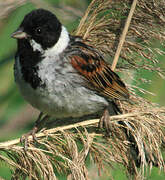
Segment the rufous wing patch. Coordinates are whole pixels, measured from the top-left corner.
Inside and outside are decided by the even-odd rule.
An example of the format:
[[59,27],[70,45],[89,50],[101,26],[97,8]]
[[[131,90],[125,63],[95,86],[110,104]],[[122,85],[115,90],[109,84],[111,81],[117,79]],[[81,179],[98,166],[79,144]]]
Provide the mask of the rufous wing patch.
[[121,80],[119,76],[114,72],[111,69],[110,65],[103,60],[96,57],[89,56],[86,56],[86,58],[80,56],[74,55],[71,58],[71,63],[74,68],[83,76],[90,82],[90,84],[94,86],[97,91],[101,94],[110,98],[118,99],[121,100],[128,99],[129,97],[129,93],[125,85]]

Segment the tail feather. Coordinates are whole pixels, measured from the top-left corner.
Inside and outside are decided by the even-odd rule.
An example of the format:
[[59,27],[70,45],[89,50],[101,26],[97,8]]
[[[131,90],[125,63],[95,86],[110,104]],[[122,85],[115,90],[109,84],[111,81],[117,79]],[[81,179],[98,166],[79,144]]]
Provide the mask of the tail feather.
[[[139,168],[141,166],[142,162],[143,161],[141,156],[140,155],[139,146],[138,148],[137,141],[138,136],[137,138],[134,134],[135,128],[127,121],[118,121],[119,125],[121,125],[122,130],[124,133],[126,137],[126,138],[129,142],[129,152],[128,152],[131,157],[134,161],[137,168]],[[158,166],[157,159],[155,158],[154,159],[149,156],[147,152],[148,152],[146,148],[145,147],[143,142],[141,142],[141,147],[144,151],[145,155],[145,160],[148,164],[152,163],[152,165],[156,167]],[[111,102],[111,105],[109,107],[109,112],[111,116],[114,115],[122,114],[122,112],[115,102]],[[154,155],[152,156],[155,157]]]

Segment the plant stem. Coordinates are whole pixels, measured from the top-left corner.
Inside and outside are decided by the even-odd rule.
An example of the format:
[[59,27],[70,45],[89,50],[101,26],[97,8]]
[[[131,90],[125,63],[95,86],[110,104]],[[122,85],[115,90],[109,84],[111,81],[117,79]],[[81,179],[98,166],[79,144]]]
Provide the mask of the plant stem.
[[126,37],[126,35],[128,31],[129,26],[132,18],[133,14],[134,13],[137,2],[137,0],[134,0],[131,7],[128,17],[123,30],[118,46],[114,57],[111,69],[114,71],[116,67],[120,54],[122,48]]

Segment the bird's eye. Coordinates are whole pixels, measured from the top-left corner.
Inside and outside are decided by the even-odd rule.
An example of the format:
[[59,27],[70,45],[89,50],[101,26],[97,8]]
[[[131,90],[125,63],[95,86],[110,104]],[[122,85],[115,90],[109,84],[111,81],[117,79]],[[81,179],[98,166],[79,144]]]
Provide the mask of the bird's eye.
[[41,28],[40,27],[35,29],[35,33],[36,35],[40,35],[42,32]]

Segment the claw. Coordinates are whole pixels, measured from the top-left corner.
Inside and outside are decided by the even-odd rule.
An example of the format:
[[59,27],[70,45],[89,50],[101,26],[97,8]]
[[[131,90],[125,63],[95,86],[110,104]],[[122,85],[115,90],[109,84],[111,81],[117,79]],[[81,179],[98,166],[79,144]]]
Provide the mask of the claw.
[[101,118],[100,119],[98,127],[101,128],[105,128],[106,132],[109,133],[110,131],[110,125],[111,127],[109,117],[109,113],[108,109],[105,109],[103,114]]
[[36,126],[31,130],[31,131],[21,136],[20,140],[21,144],[24,144],[24,150],[27,151],[29,143],[29,139],[28,141],[29,136],[32,136],[34,142],[35,140],[37,143],[37,139],[36,135],[35,135],[38,129]]
[[38,117],[35,123],[35,125],[31,131],[21,136],[20,140],[21,144],[24,144],[24,148],[26,152],[29,144],[29,139],[28,141],[29,136],[32,136],[33,140],[31,141],[35,142],[39,142],[37,140],[36,133],[38,130],[39,129],[40,129],[41,124],[45,122],[49,117],[48,115],[47,115],[43,117],[43,113],[41,112]]

